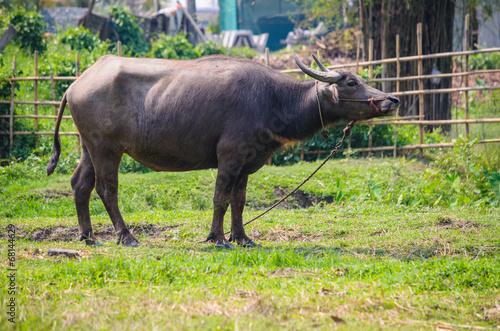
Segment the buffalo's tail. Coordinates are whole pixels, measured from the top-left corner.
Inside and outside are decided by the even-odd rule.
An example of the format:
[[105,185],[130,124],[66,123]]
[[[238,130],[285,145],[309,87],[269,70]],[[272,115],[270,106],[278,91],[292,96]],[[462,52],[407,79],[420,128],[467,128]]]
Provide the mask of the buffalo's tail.
[[61,144],[59,138],[59,130],[63,115],[67,101],[66,92],[61,101],[56,122],[54,134],[54,150],[47,167],[47,176],[51,175],[54,171],[57,165],[60,156],[61,150]]

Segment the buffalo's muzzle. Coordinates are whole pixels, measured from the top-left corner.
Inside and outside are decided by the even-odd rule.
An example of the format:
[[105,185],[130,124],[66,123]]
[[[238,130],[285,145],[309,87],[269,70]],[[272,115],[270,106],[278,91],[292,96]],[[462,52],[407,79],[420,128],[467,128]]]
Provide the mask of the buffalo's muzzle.
[[394,103],[395,107],[399,106],[400,102],[401,101],[397,98],[393,96],[389,96],[388,99]]

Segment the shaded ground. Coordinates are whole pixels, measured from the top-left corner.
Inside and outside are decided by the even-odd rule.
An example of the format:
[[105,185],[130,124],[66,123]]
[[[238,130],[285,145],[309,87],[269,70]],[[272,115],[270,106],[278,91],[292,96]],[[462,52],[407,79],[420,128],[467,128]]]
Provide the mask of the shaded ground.
[[[302,190],[298,190],[292,194],[289,198],[280,205],[285,208],[307,208],[312,206],[320,202],[333,203],[333,198],[329,196],[322,198],[312,194],[306,193]],[[280,199],[288,194],[293,189],[276,186],[273,193],[276,197]]]

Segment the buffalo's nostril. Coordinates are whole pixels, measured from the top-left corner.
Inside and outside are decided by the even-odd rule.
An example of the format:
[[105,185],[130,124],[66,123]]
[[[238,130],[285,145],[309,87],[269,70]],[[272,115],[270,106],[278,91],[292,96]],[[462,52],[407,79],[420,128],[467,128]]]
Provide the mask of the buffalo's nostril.
[[397,106],[400,104],[400,100],[398,98],[391,96],[390,96],[387,98],[391,101]]

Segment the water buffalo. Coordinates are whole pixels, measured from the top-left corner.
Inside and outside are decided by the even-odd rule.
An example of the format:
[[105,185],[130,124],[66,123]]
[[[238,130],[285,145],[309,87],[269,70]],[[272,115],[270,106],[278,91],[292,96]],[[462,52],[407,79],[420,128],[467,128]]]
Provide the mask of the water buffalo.
[[127,246],[136,246],[140,244],[128,229],[118,208],[118,168],[124,152],[138,162],[156,171],[185,171],[212,168],[218,168],[213,202],[214,208],[212,225],[207,240],[226,248],[231,248],[224,235],[223,222],[227,207],[231,205],[231,234],[229,240],[245,246],[257,246],[246,234],[242,222],[248,176],[261,168],[273,152],[285,144],[307,138],[325,126],[342,119],[361,120],[394,114],[399,103],[397,98],[366,85],[362,78],[348,71],[330,71],[317,61],[322,71],[312,69],[303,64],[294,53],[295,60],[303,72],[315,80],[300,81],[251,60],[222,56],[213,56],[184,61],[176,60],[127,58],[108,55],[101,58],[67,89],[61,103],[54,133],[54,151],[47,168],[49,176],[57,165],[61,149],[58,132],[65,106],[67,103],[81,138],[82,155],[71,181],[79,224],[80,238],[90,245],[100,244],[93,233],[90,219],[89,206],[90,194],[95,187],[112,221],[120,243]]

